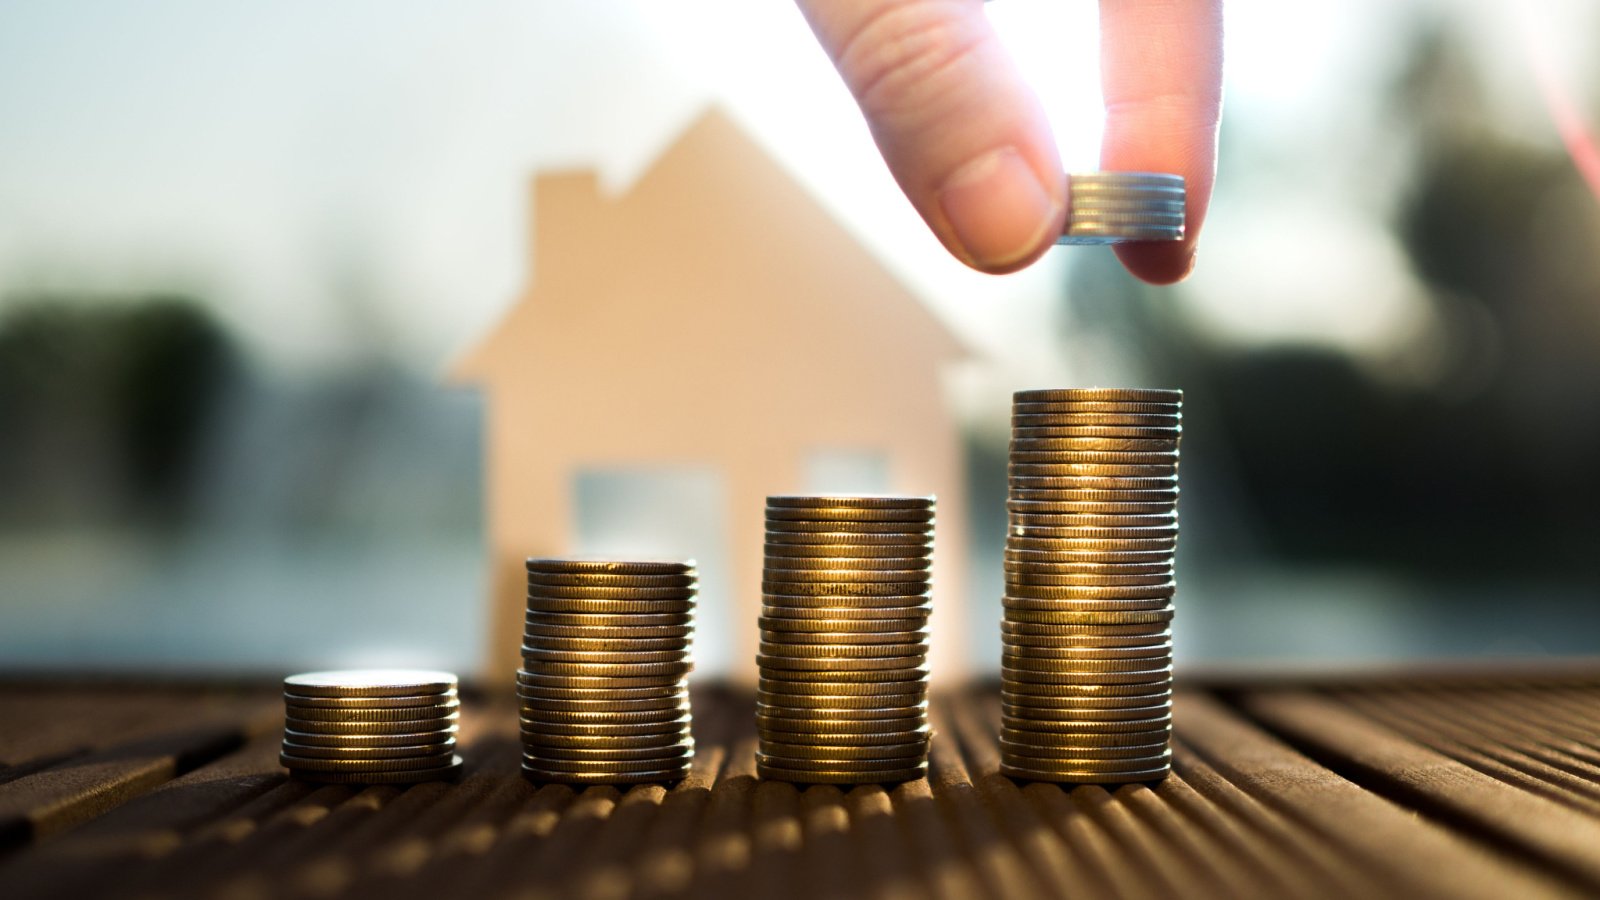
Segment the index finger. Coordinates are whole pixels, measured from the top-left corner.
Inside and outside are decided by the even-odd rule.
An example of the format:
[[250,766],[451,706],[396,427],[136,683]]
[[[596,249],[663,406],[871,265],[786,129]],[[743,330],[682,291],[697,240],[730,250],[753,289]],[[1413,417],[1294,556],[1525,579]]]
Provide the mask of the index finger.
[[1115,251],[1131,273],[1144,280],[1162,285],[1182,279],[1193,268],[1196,244],[1208,207],[1214,182],[1217,134],[1220,119],[1223,51],[1222,0],[1101,0],[1101,64],[1106,117],[1100,166],[1107,171],[1147,171],[1180,174],[1187,180],[1186,235],[1180,242],[1118,244]]

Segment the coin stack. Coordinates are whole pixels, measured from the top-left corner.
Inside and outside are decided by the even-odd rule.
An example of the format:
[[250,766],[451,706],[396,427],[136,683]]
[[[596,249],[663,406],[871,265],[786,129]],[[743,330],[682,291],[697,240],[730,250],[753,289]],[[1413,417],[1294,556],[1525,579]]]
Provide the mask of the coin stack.
[[1105,244],[1138,241],[1173,241],[1182,239],[1185,232],[1186,187],[1184,176],[1150,172],[1094,172],[1069,174],[1069,210],[1065,231],[1056,240],[1056,244]]
[[528,559],[528,599],[522,655],[525,662],[517,674],[524,775],[537,781],[581,784],[661,782],[681,779],[688,773],[693,754],[688,686],[697,578],[693,561],[618,561],[575,559]]
[[1117,783],[1160,779],[1169,772],[1172,684],[1171,651],[1178,488],[1177,475],[1182,393],[1174,390],[1066,389],[1015,393],[1009,461],[1008,532],[1005,552],[1001,772],[1016,778],[1060,782]]
[[851,496],[774,496],[768,498],[760,627],[757,770],[759,777],[803,783],[883,783],[919,778],[926,774],[929,737],[927,697],[930,578],[935,507],[933,497]]
[[279,761],[297,777],[312,781],[373,784],[413,783],[452,777],[459,773],[464,761],[455,753],[459,711],[456,676],[446,672],[411,670],[352,670],[307,673],[289,676],[283,682],[287,723]]

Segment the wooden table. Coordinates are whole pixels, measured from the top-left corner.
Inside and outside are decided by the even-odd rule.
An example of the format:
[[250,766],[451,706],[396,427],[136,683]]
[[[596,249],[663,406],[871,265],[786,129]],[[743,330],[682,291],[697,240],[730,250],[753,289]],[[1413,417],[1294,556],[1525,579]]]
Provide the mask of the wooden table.
[[468,768],[460,783],[364,788],[313,785],[288,779],[275,761],[282,707],[271,685],[145,685],[14,680],[0,683],[0,897],[273,897],[724,896],[728,897],[1341,896],[1521,897],[1600,894],[1600,672],[1189,685],[1178,699],[1174,775],[1158,785],[1110,789],[1015,783],[997,774],[998,694],[988,685],[936,697],[931,777],[894,787],[800,788],[754,778],[752,699],[725,686],[696,689],[695,707],[700,749],[691,778],[675,786],[575,789],[521,779],[512,704],[469,694],[462,732]]

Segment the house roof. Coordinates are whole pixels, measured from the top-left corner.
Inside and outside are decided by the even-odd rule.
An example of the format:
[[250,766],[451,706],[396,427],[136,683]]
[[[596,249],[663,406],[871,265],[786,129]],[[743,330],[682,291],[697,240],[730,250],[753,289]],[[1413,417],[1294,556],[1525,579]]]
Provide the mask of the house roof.
[[[626,320],[657,329],[751,335],[763,332],[833,345],[833,360],[857,359],[862,340],[891,340],[900,356],[936,362],[961,358],[967,353],[952,333],[785,170],[723,112],[713,107],[698,117],[623,195],[606,197],[592,169],[536,175],[532,188],[534,278],[502,320],[451,372],[455,380],[492,381],[509,366],[521,371],[530,349],[548,340],[595,341],[599,332]],[[873,360],[860,358],[864,371]]]

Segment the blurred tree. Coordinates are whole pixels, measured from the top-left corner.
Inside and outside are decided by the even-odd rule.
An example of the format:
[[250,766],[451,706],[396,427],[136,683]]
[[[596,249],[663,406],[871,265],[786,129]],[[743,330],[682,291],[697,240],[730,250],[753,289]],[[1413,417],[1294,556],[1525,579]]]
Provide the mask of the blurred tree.
[[219,325],[191,297],[157,294],[123,298],[34,295],[12,299],[0,325],[0,491],[11,500],[0,506],[0,517],[15,523],[76,523],[133,516],[168,521],[182,513],[199,444],[218,402],[239,369],[236,351]]

